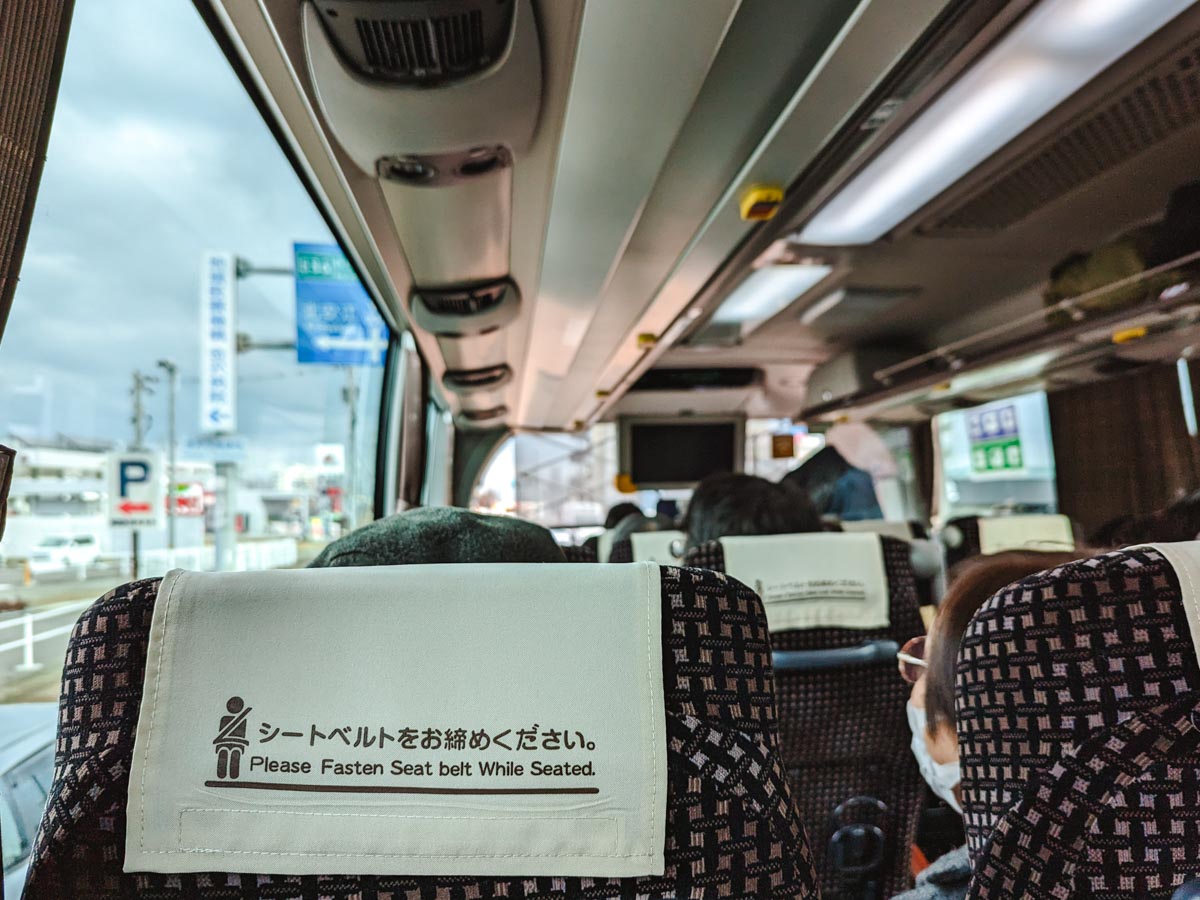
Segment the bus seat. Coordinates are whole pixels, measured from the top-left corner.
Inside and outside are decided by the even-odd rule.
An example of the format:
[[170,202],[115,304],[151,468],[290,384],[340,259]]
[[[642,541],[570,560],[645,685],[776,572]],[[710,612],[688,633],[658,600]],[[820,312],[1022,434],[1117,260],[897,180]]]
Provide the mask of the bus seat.
[[893,521],[878,519],[866,519],[862,520],[840,521],[842,531],[854,533],[866,532],[889,536],[904,540],[926,537],[926,532],[923,526],[915,520],[905,521]]
[[[889,656],[882,648],[902,646],[910,637],[924,633],[908,542],[884,536],[875,544],[882,556],[888,595],[889,625],[878,628],[812,628],[772,632],[781,740],[793,792],[810,835],[825,897],[891,896],[909,887],[909,849],[914,840],[926,790],[910,749],[911,736],[905,713],[909,687],[897,674],[894,650]],[[836,861],[848,836],[861,843],[863,829],[879,828],[882,833],[878,865],[864,879],[854,863],[843,867],[851,872],[839,873]],[[723,542],[714,540],[688,552],[686,564],[723,572],[727,569]],[[828,649],[846,653],[839,665],[791,665],[791,661],[825,661]],[[788,536],[829,540],[858,539],[860,535],[824,534]],[[819,568],[806,562],[804,576],[820,577]],[[863,888],[874,881],[874,892]]]
[[956,518],[947,522],[939,534],[946,549],[946,565],[949,570],[967,558],[978,555],[989,555],[1008,550],[1070,550],[1076,547],[1075,528],[1068,516],[1039,514],[989,517],[971,516]]
[[1026,578],[999,592],[979,610],[964,636],[958,660],[957,703],[965,831],[975,870],[972,897],[1066,897],[1169,896],[1172,890],[1200,873],[1200,674],[1195,642],[1200,636],[1195,585],[1200,581],[1200,543],[1126,549],[1064,565]]
[[[584,898],[722,896],[817,897],[816,876],[801,820],[793,801],[778,746],[768,632],[762,604],[752,592],[714,573],[665,567],[661,569],[662,653],[667,729],[666,867],[663,875],[632,878],[300,875],[215,873],[123,873],[127,798],[152,619],[161,581],[155,579],[133,582],[108,593],[86,610],[71,633],[64,670],[54,782],[33,853],[26,899],[123,897],[190,898],[368,898]],[[545,567],[546,576],[562,577],[559,567]]]
[[595,563],[598,561],[595,546],[583,545],[567,545],[560,548],[564,555],[567,563]]
[[681,558],[675,555],[675,549],[681,548],[686,537],[683,532],[676,530],[639,532],[613,542],[608,562],[615,563],[624,563],[650,561],[668,564],[677,564]]

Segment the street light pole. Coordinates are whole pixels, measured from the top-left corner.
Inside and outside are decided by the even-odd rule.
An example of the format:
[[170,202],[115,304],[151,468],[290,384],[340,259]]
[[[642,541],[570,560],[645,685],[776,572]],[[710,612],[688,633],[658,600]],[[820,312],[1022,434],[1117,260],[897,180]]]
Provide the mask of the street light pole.
[[[149,386],[155,379],[144,374],[139,369],[133,372],[133,385],[132,389],[133,407],[132,423],[134,430],[134,440],[132,450],[141,451],[145,449],[144,445],[146,426],[145,406],[143,400],[143,394],[152,392]],[[136,581],[139,576],[140,532],[135,526],[131,533],[131,578]]]
[[171,553],[171,565],[174,566],[174,551],[176,544],[176,444],[176,408],[178,367],[172,360],[162,359],[156,365],[165,371],[168,379],[168,457],[167,470],[168,486],[167,497],[168,549]]

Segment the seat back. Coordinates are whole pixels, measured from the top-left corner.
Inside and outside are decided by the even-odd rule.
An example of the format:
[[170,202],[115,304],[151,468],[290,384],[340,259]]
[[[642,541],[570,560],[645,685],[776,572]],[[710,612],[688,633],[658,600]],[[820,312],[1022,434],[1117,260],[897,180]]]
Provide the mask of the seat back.
[[[776,693],[782,749],[792,787],[808,830],[825,897],[891,896],[909,886],[909,848],[913,842],[926,791],[910,748],[911,736],[905,711],[909,690],[896,671],[895,651],[913,636],[924,633],[908,542],[886,537],[880,538],[889,599],[889,625],[878,628],[817,628],[771,632],[776,661]],[[857,828],[879,828],[882,833],[878,865],[869,873],[858,872],[848,859],[839,867],[839,855]],[[688,565],[725,572],[725,549],[719,540],[692,549],[686,559]],[[842,659],[821,667],[788,665],[791,654],[819,654],[828,650],[843,651]],[[820,572],[806,567],[804,578],[820,578]],[[881,641],[890,644],[890,652],[882,652]],[[825,539],[839,540],[840,535],[820,535]]]
[[878,519],[865,519],[845,521],[840,522],[841,530],[848,532],[866,532],[889,536],[904,540],[910,540],[916,538],[925,538],[927,534],[926,530],[922,524],[916,520],[902,521],[893,521]]
[[594,547],[585,545],[570,545],[562,546],[561,549],[565,558],[568,563],[594,563],[598,561],[596,552]]
[[642,562],[646,561],[673,564],[679,562],[673,551],[675,546],[681,546],[685,536],[683,532],[675,530],[642,532],[614,541],[607,561],[614,563]]
[[662,658],[667,729],[665,870],[662,875],[624,878],[361,875],[283,875],[268,873],[126,873],[122,869],[130,778],[153,612],[160,600],[158,579],[125,584],[94,603],[81,617],[70,638],[64,672],[54,781],[32,858],[26,898],[153,896],[157,898],[278,897],[339,898],[571,898],[719,896],[816,897],[815,870],[778,750],[767,626],[760,601],[753,593],[712,573],[661,568]]
[[[972,897],[1066,897],[1170,896],[1172,890],[1200,874],[1200,667],[1187,607],[1198,602],[1200,544],[1128,549],[1072,563],[1025,578],[995,595],[975,616],[963,638],[958,662],[957,703],[965,828],[975,870]],[[1194,561],[1180,572],[1178,547]]]
[[972,516],[953,519],[947,522],[941,531],[940,537],[946,549],[946,562],[948,569],[971,556],[993,554],[1008,550],[1046,550],[1069,551],[1076,547],[1073,523],[1067,516],[1041,514],[988,517]]

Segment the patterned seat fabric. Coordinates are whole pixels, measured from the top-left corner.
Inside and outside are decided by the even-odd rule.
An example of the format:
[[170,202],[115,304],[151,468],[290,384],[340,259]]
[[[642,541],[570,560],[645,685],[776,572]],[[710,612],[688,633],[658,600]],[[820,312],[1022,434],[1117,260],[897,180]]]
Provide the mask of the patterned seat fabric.
[[[809,833],[825,898],[855,895],[840,884],[826,848],[836,828],[830,813],[851,797],[870,796],[888,805],[882,896],[889,896],[910,887],[909,850],[914,841],[926,790],[910,749],[911,735],[905,710],[910,688],[899,676],[894,663],[878,666],[807,673],[776,672],[775,681],[781,745],[793,791]],[[771,635],[774,650],[808,650],[851,647],[873,640],[893,640],[901,645],[911,637],[924,633],[908,542],[883,536],[882,541],[891,605],[890,628],[869,630],[831,628],[777,632]],[[724,554],[719,540],[690,550],[684,562],[688,565],[724,572]]]
[[577,546],[571,545],[561,547],[567,563],[594,563],[598,561],[595,550],[591,547],[584,545]]
[[633,553],[632,540],[628,538],[624,538],[613,542],[607,562],[614,563],[630,563],[634,562]]
[[975,870],[973,897],[1166,897],[1188,877],[1200,874],[1200,676],[1175,568],[1154,549],[1133,549],[1082,560],[1026,578],[998,593],[978,612],[965,635],[958,660],[957,705],[966,831]]
[[144,675],[149,628],[159,581],[145,580],[120,587],[93,604],[80,619],[71,636],[64,671],[54,782],[33,853],[25,898],[275,898],[291,900],[468,900],[554,898],[817,897],[816,876],[803,828],[778,754],[769,640],[761,603],[753,593],[712,573],[664,567],[662,585],[664,669],[668,736],[668,777],[666,870],[663,876],[624,879],[241,875],[224,873],[170,875],[122,872],[128,780]]

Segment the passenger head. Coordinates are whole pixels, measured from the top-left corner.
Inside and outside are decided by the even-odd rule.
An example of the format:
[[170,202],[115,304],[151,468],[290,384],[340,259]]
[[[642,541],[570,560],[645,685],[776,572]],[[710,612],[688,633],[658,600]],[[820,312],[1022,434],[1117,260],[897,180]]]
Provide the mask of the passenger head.
[[951,574],[951,581],[927,635],[910,640],[901,651],[900,673],[913,684],[909,708],[909,720],[913,733],[912,747],[923,775],[935,793],[960,812],[958,753],[954,692],[957,656],[962,638],[973,616],[987,600],[1007,585],[1038,572],[1055,567],[1089,554],[1085,551],[1068,552],[1013,551],[971,558],[958,565]]
[[421,507],[382,519],[361,528],[326,546],[309,567],[317,567],[510,562],[565,562],[565,557],[548,529],[520,519],[477,514],[456,507]]
[[799,533],[822,531],[822,522],[805,494],[787,482],[775,483],[753,475],[724,473],[708,476],[698,484],[688,505],[682,528],[687,532],[687,545],[689,549],[725,536]]
[[822,515],[834,511],[836,486],[839,479],[848,471],[853,468],[837,449],[830,445],[826,445],[815,453],[800,466],[783,477],[783,481],[800,489],[808,496],[818,513]]
[[605,520],[604,526],[606,530],[610,530],[614,529],[626,518],[632,515],[641,515],[641,509],[636,504],[629,502],[624,502],[615,505],[609,510]]

